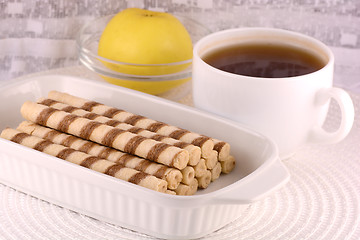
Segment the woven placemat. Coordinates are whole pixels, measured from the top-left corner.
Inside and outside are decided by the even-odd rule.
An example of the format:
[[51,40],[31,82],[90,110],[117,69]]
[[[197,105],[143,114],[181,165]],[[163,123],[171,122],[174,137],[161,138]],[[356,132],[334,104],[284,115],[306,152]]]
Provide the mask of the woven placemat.
[[[311,145],[299,149],[293,157],[284,162],[291,174],[291,180],[286,186],[267,197],[250,205],[234,222],[201,239],[247,239],[296,239],[333,240],[344,239],[356,240],[360,239],[360,120],[359,116],[360,94],[351,94],[356,109],[355,124],[348,137],[340,143],[333,145]],[[152,237],[117,226],[111,225],[57,206],[17,191],[0,183],[0,239],[154,239]],[[93,77],[81,67],[62,69],[38,74],[64,74],[83,77]],[[326,129],[335,129],[339,123],[339,110],[337,104],[331,104],[329,116],[325,124]],[[177,101],[191,105],[191,96],[187,94]]]

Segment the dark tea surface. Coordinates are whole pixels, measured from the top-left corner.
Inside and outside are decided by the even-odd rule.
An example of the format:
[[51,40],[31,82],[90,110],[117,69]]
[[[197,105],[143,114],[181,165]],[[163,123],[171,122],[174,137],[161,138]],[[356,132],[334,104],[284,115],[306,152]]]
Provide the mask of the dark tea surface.
[[209,53],[202,58],[205,62],[214,67],[224,71],[236,74],[255,77],[272,78],[281,78],[298,76],[314,72],[322,68],[325,64],[321,59],[304,50],[290,46],[283,45],[257,44],[241,44],[222,48]]

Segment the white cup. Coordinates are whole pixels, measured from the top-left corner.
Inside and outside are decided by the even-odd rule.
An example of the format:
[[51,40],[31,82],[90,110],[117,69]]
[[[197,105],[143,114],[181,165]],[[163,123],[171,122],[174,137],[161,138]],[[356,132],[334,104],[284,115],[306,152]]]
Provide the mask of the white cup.
[[[196,43],[194,47],[192,80],[193,84],[193,98],[195,107],[214,113],[246,125],[270,138],[278,145],[280,158],[284,159],[292,155],[300,146],[310,143],[324,143],[331,144],[341,141],[350,132],[354,119],[354,107],[350,97],[344,90],[333,87],[334,56],[330,49],[323,43],[313,38],[294,32],[271,28],[240,28],[221,31],[208,35]],[[306,49],[320,58],[326,63],[324,67],[312,73],[293,77],[275,78],[250,77],[226,72],[211,66],[202,59],[206,54],[216,49],[236,44],[249,43],[267,43],[286,44]],[[322,127],[327,115],[330,99],[334,99],[339,105],[341,112],[341,122],[339,128],[333,132],[327,132]]]

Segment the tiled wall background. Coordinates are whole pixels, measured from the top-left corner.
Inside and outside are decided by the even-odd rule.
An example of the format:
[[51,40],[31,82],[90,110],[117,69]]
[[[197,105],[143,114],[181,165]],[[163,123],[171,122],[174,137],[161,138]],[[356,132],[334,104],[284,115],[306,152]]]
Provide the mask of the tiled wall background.
[[334,51],[336,58],[335,82],[339,85],[360,91],[360,1],[356,0],[162,0],[106,0],[102,1],[94,0],[0,0],[0,81],[4,82],[12,78],[33,72],[78,64],[76,48],[74,39],[79,28],[86,22],[96,17],[116,13],[127,7],[138,7],[152,10],[165,11],[193,18],[213,31],[236,27],[251,26],[275,27],[292,30],[304,33],[317,38],[329,45]]

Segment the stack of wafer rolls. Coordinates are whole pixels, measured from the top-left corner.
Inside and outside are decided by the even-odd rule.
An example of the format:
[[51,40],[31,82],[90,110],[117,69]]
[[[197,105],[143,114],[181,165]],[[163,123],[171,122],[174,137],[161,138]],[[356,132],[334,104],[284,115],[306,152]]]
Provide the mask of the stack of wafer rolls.
[[60,110],[79,116],[92,120],[94,120],[105,124],[111,126],[137,134],[144,137],[153,139],[171,145],[187,150],[189,153],[189,160],[188,165],[195,166],[199,162],[201,155],[201,149],[197,146],[187,143],[168,137],[137,127],[135,127],[132,125],[115,120],[98,114],[89,112],[80,108],[77,108],[64,103],[59,102],[55,100],[42,98],[38,100],[39,105],[40,104]]
[[122,151],[160,163],[168,166],[177,168],[181,170],[186,167],[189,160],[189,153],[185,150],[152,139],[146,138],[136,134],[95,121],[81,117],[36,103],[27,101],[21,106],[21,113],[24,118],[35,123],[53,128],[57,130],[77,136],[84,139],[93,141],[106,146],[115,148]]
[[[36,102],[25,102],[21,108],[21,114],[28,121],[24,121],[15,129],[4,129],[2,137],[35,149],[94,170],[103,173],[158,191],[180,195],[193,195],[200,189],[206,188],[222,174],[231,172],[235,166],[235,159],[230,154],[230,145],[226,142],[170,125],[122,110],[99,103],[56,91],[51,91],[46,98],[41,98]],[[124,175],[117,172],[121,170]],[[63,150],[66,154],[60,153]]]
[[[48,98],[54,100],[64,103],[74,107],[83,109],[90,112],[100,115],[150,131],[198,146],[201,148],[201,155],[205,160],[206,168],[210,171],[217,166],[217,170],[212,171],[215,179],[219,168],[219,162],[223,173],[227,173],[231,172],[235,165],[234,157],[230,155],[230,145],[223,141],[205,136],[197,133],[191,132],[187,130],[158,121],[147,118],[143,116],[131,113],[124,110],[104,105],[100,103],[57,91],[50,91],[48,94]],[[203,171],[200,175],[204,175]]]
[[117,163],[121,163],[126,167],[132,168],[146,173],[167,181],[168,185],[167,184],[168,189],[172,190],[176,189],[183,180],[187,182],[193,178],[190,174],[184,174],[184,178],[180,170],[173,168],[129,154],[107,147],[70,135],[58,131],[50,128],[44,127],[28,121],[24,121],[16,128],[18,130],[31,135],[51,141],[54,143],[73,148],[73,149]]
[[167,182],[154,176],[138,171],[134,169],[125,167],[123,164],[113,162],[81,152],[71,148],[56,144],[52,142],[11,128],[7,128],[1,132],[1,137],[20,144],[34,149],[65,160],[90,169],[113,176],[120,179],[157,191],[162,192],[167,192]]

